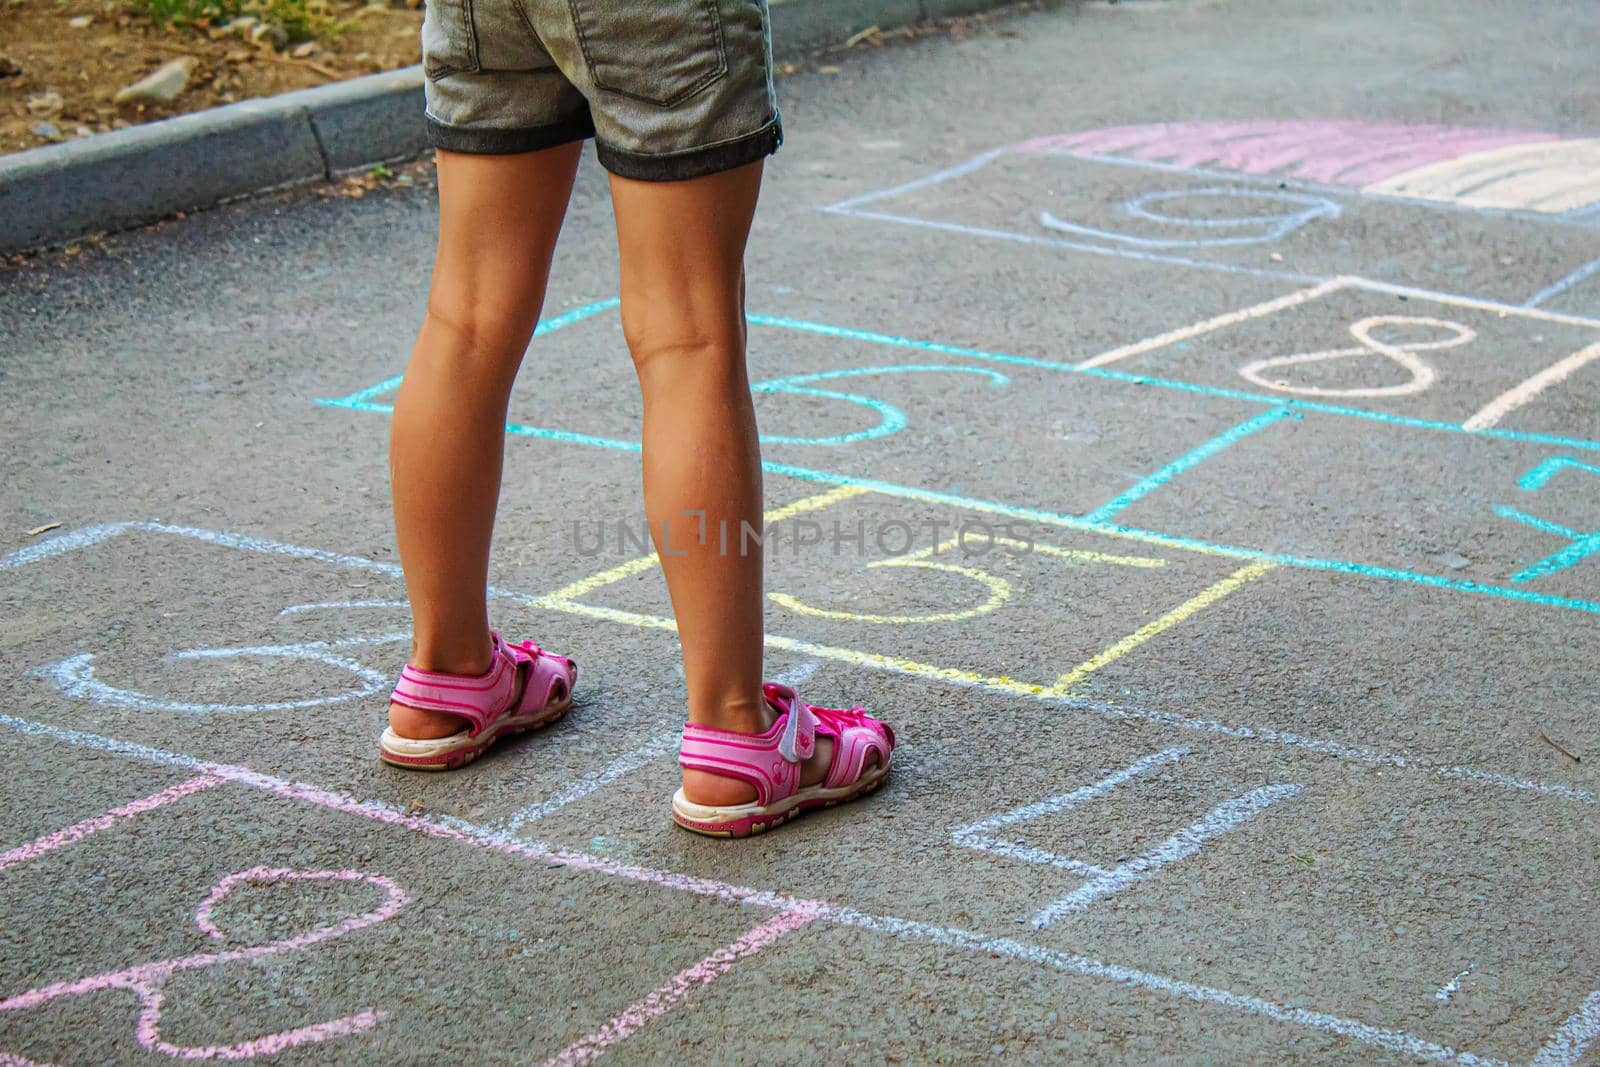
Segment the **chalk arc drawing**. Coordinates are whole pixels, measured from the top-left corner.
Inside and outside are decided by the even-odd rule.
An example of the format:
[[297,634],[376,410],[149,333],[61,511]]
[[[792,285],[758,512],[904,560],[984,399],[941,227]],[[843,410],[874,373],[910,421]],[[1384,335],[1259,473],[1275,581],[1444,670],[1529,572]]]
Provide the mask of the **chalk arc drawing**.
[[1542,131],[1419,124],[1313,121],[1208,121],[1127,125],[1047,136],[1023,142],[1014,149],[1020,153],[1137,161],[1192,170],[1278,176],[1372,193],[1467,206],[1554,214],[1577,213],[1600,203],[1600,138],[1573,139]]
[[246,658],[290,659],[321,663],[356,676],[358,686],[330,695],[264,702],[235,704],[186,701],[113,686],[95,677],[94,653],[81,653],[30,669],[27,674],[53,682],[70,699],[141,711],[199,715],[269,712],[304,709],[362,699],[378,694],[389,686],[390,678],[346,656],[336,654],[330,650],[344,644],[394,643],[409,640],[409,634],[397,633],[375,638],[363,638],[340,642],[315,642],[242,648],[199,648],[180,651],[165,657],[169,661],[209,661]]
[[377,906],[357,916],[257,946],[194,954],[136,965],[120,970],[59,982],[0,999],[0,1012],[24,1010],[62,998],[71,998],[112,989],[128,991],[140,1000],[141,1008],[135,1027],[136,1041],[145,1048],[174,1058],[238,1060],[279,1053],[299,1045],[317,1043],[370,1031],[386,1016],[376,1008],[328,1021],[269,1034],[230,1045],[180,1046],[163,1039],[160,1028],[166,986],[175,975],[234,962],[253,961],[293,952],[387,921],[410,901],[406,893],[388,877],[356,871],[312,871],[259,867],[222,877],[193,915],[199,931],[217,942],[225,937],[212,916],[218,904],[240,887],[275,882],[295,883],[324,882],[363,883],[382,891],[384,898]]
[[806,604],[795,597],[778,591],[768,592],[768,598],[790,611],[807,616],[886,625],[922,624],[959,621],[991,613],[1003,605],[1012,596],[1012,585],[1004,579],[977,568],[902,557],[868,563],[868,567],[898,567],[919,568],[961,575],[985,587],[989,595],[985,601],[973,607],[919,615],[907,614],[878,614],[819,608]]
[[[1432,317],[1384,315],[1361,319],[1347,328],[1358,345],[1257,360],[1239,368],[1238,373],[1253,384],[1283,392],[1309,396],[1388,397],[1412,395],[1425,391],[1436,381],[1437,373],[1432,366],[1416,356],[1415,352],[1442,350],[1470,343],[1476,339],[1475,331],[1459,323]],[[1294,384],[1282,378],[1269,377],[1267,372],[1284,368],[1370,356],[1391,360],[1411,375],[1406,381],[1386,386],[1328,387]],[[1436,328],[1450,332],[1449,337],[1398,344],[1378,339],[1373,331],[1388,326]]]
[[[1237,186],[1165,191],[1144,194],[1124,202],[1120,210],[1132,217],[1195,235],[1191,236],[1143,236],[1074,223],[1046,210],[1040,213],[1040,222],[1046,228],[1088,238],[1097,238],[1146,249],[1198,248],[1263,244],[1277,240],[1316,220],[1340,216],[1340,205],[1325,197],[1282,191],[1268,191]],[[1151,204],[1165,204],[1184,199],[1254,201],[1291,205],[1295,211],[1227,217],[1184,216],[1151,208]]]

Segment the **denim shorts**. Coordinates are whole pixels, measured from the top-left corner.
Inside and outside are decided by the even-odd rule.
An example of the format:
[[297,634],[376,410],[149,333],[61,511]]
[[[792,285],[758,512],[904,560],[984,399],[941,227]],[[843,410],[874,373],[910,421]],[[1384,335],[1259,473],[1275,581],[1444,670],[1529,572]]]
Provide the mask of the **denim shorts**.
[[772,77],[769,19],[763,0],[427,0],[422,35],[428,125],[434,146],[453,152],[491,154],[531,152],[594,136],[600,161],[613,174],[646,181],[684,180],[748,164],[774,153],[783,139]]

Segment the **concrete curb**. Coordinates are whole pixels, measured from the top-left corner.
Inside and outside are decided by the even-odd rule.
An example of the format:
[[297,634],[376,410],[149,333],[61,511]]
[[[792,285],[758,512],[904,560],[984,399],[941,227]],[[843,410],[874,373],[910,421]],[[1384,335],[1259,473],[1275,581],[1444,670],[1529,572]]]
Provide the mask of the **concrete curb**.
[[[409,68],[221,107],[0,157],[0,254],[22,251],[95,233],[127,228],[268,189],[325,180],[339,173],[376,163],[416,157],[427,151],[421,67]],[[775,49],[786,56],[837,43],[872,25],[885,29],[1001,6],[1013,0],[770,0]]]

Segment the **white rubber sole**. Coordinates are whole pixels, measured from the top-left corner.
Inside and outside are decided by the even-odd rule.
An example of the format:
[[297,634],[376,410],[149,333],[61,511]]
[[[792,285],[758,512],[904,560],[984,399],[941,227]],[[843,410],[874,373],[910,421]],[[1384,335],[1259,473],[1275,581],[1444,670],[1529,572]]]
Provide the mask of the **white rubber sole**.
[[409,769],[438,771],[454,769],[471,762],[502,737],[543,727],[563,717],[571,707],[571,696],[562,701],[521,717],[509,717],[499,720],[483,733],[474,738],[467,730],[439,739],[413,739],[400,736],[389,726],[384,729],[379,741],[379,756],[385,763]]
[[889,761],[868,771],[854,783],[829,789],[819,785],[802,788],[792,795],[769,805],[749,804],[721,807],[699,805],[687,800],[681,787],[675,793],[672,800],[672,813],[675,822],[687,829],[707,836],[740,837],[763,832],[808,811],[832,806],[855,799],[873,791],[888,777],[892,763],[892,755]]

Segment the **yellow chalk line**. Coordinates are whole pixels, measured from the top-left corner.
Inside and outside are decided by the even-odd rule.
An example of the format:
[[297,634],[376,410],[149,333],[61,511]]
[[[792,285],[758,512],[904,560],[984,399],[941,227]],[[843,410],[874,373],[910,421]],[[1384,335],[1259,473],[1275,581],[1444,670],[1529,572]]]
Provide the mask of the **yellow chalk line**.
[[[1003,693],[1034,698],[1064,695],[1089,675],[1277,567],[1269,561],[1248,564],[1064,674],[1052,686],[926,663],[907,658],[811,642],[769,633],[765,639],[766,646],[858,666],[886,669],[910,676],[969,685]],[[676,622],[669,618],[582,603],[577,598],[659,564],[654,553],[611,568],[535,600],[536,607],[643,628],[677,632]],[[873,491],[859,486],[843,486],[768,511],[763,516],[768,525],[800,513],[816,510]],[[1061,557],[1144,568],[1166,566],[1167,560],[1149,557],[1124,557],[1036,544],[1032,549]],[[956,547],[957,538],[913,554],[902,563]],[[995,542],[1025,549],[1028,543],[998,537]],[[806,614],[832,615],[815,609],[803,609]],[[785,604],[793,610],[801,606]]]
[[[956,683],[1027,698],[1046,698],[1070,695],[1065,690],[1083,678],[1274,568],[1276,564],[1258,563],[1240,569],[1177,608],[1125,638],[1062,677],[1053,687],[1000,675],[994,676],[957,668],[945,667],[896,656],[822,644],[769,633],[764,640],[768,647],[862,667],[884,670],[930,680]],[[676,622],[670,618],[552,598],[540,598],[533,606],[575,615],[648,629],[677,632]]]
[[[764,642],[769,647],[858,666],[890,670],[898,673],[945,682],[953,682],[1026,697],[1039,697],[1053,695],[1045,686],[1003,676],[991,676],[955,668],[942,667],[905,658],[834,646],[829,646],[769,633]],[[668,618],[568,601],[540,600],[531,606],[643,628],[677,632],[676,622]]]
[[1245,566],[1163,615],[1123,638],[1059,678],[1052,689],[1061,695],[1095,671],[1120,658],[1155,637],[1215,603],[1246,584],[1260,577],[1277,566],[1269,561]]
[[[653,553],[631,560],[578,581],[546,595],[545,600],[563,602],[576,600],[595,590],[656,567],[659,562],[658,553]],[[861,486],[845,485],[764,512],[764,523],[770,525],[804,512],[822,509],[840,501],[864,494],[871,491]]]
[[[1159,557],[1114,555],[1086,550],[1070,549],[1044,543],[1030,542],[1004,537],[987,537],[980,543],[986,546],[1002,546],[1025,552],[1033,552],[1073,560],[1139,568],[1155,568],[1167,566],[1168,560]],[[952,537],[936,545],[915,550],[895,558],[908,560],[923,559],[955,550],[962,546],[960,537]]]
[[962,575],[985,586],[989,591],[989,597],[984,603],[973,608],[920,615],[886,615],[859,613],[813,607],[788,594],[776,591],[767,593],[769,599],[797,614],[875,624],[891,624],[895,625],[958,621],[994,612],[1011,597],[1012,588],[1009,582],[979,569],[915,559],[898,557],[869,563],[869,567],[890,566],[923,568]]

